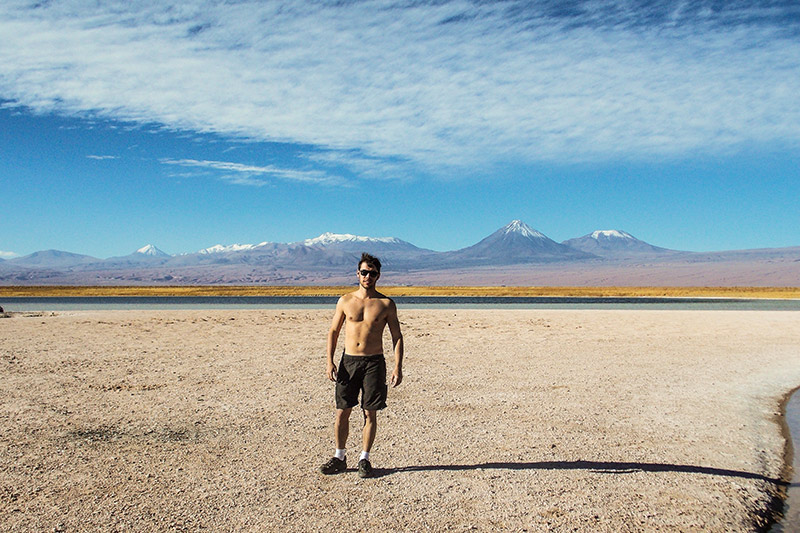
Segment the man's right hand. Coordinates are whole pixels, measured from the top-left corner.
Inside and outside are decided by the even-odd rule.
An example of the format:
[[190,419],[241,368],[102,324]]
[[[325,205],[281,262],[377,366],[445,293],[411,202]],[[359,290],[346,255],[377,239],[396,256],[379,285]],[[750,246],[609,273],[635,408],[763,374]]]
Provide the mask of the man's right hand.
[[337,370],[335,364],[329,362],[327,366],[327,370],[326,374],[329,380],[334,381],[336,381]]

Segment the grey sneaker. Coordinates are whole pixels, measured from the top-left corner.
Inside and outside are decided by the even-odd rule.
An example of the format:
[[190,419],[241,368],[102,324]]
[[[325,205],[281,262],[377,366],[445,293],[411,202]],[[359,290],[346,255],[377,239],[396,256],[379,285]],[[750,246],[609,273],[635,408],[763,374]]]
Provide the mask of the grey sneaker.
[[361,459],[358,463],[358,474],[360,478],[369,478],[373,476],[373,469],[370,462],[365,459]]
[[340,473],[346,471],[346,461],[340,459],[333,457],[319,468],[322,474],[328,475]]

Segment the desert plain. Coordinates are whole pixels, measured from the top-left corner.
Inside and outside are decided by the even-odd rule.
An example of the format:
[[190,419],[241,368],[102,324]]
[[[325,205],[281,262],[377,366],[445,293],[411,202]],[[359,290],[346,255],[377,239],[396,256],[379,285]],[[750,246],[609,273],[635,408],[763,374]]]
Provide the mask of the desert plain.
[[[360,414],[354,413],[348,449],[349,472],[323,477],[317,469],[332,453],[333,384],[325,378],[325,338],[333,310],[303,309],[271,310],[85,311],[7,314],[0,322],[0,530],[11,531],[759,531],[771,521],[788,477],[786,439],[780,421],[781,402],[800,382],[800,319],[792,311],[537,310],[399,309],[406,349],[403,384],[389,391],[388,408],[379,415],[377,440],[371,456],[378,477],[360,480],[354,469],[360,446]],[[388,333],[384,341],[390,367],[392,362]]]

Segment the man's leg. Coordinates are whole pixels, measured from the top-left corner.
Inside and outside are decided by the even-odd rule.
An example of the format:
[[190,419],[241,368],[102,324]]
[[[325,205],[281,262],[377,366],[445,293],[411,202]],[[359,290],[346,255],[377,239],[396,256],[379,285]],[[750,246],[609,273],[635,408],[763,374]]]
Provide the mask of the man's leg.
[[337,474],[346,470],[345,448],[349,432],[349,418],[352,408],[345,409],[337,409],[334,427],[336,446],[336,453],[332,458],[320,467],[320,471],[324,474]]
[[349,433],[349,418],[353,408],[348,408],[346,409],[337,409],[334,429],[335,433],[336,449],[345,449],[347,440]]
[[362,408],[364,416],[363,441],[363,446],[358,465],[358,472],[360,477],[373,477],[372,465],[369,460],[371,449],[375,439],[377,427],[377,411],[386,406],[386,369],[384,357],[380,357],[369,361],[365,373],[362,397]]
[[363,451],[370,452],[375,439],[377,426],[377,410],[363,410],[365,421],[363,432]]
[[358,464],[358,473],[360,477],[365,478],[374,476],[373,471],[369,458],[369,454],[375,438],[377,426],[377,410],[363,410],[364,415],[363,442],[363,450],[361,453]]
[[370,361],[365,371],[361,404],[364,417],[363,440],[363,452],[369,453],[373,444],[375,438],[377,426],[377,412],[386,406],[386,397],[387,393],[386,378],[386,367],[384,358],[381,355],[379,359]]

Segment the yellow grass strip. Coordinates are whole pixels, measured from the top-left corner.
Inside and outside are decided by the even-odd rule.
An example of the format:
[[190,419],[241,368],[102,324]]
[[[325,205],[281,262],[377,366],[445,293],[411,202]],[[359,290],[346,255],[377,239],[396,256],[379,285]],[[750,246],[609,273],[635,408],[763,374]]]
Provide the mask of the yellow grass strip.
[[[534,287],[488,286],[388,286],[379,289],[389,296],[504,296],[531,297],[539,296],[560,297],[706,297],[794,299],[800,298],[800,287]],[[355,286],[1,286],[0,297],[136,296],[335,296],[354,290]]]

